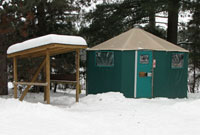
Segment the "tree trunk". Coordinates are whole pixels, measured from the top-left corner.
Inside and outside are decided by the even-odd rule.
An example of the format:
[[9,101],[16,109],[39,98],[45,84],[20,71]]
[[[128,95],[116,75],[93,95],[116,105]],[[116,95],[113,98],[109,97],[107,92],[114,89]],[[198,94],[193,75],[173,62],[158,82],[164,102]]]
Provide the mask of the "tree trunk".
[[57,83],[55,83],[54,86],[54,93],[56,93],[57,85]]
[[45,1],[42,0],[39,4],[37,8],[38,12],[37,14],[38,18],[38,29],[37,33],[38,31],[37,35],[42,36],[46,34],[47,28],[46,30],[46,26],[45,13],[46,15],[45,10],[45,6],[44,8],[45,4],[44,6],[45,2]]
[[193,52],[192,56],[193,68],[193,79],[192,86],[190,91],[191,93],[195,93],[196,83],[197,83],[196,80],[196,70],[197,66],[196,63],[197,65],[196,54],[197,54],[196,50],[196,46],[194,44],[193,47]]
[[7,48],[5,44],[4,43],[3,39],[4,39],[2,35],[0,33],[0,95],[7,95],[8,93],[8,89],[7,85],[8,81],[7,74],[7,55],[6,51],[7,53]]
[[155,10],[152,8],[150,8],[149,13],[149,23],[150,29],[151,27],[154,31],[156,25],[155,22]]
[[193,93],[195,92],[196,82],[196,65],[194,61],[193,66],[193,81],[192,88],[190,92]]
[[181,0],[168,0],[168,23],[167,36],[167,40],[172,43],[177,44],[177,38],[178,24],[178,20],[179,6],[180,8],[179,1]]

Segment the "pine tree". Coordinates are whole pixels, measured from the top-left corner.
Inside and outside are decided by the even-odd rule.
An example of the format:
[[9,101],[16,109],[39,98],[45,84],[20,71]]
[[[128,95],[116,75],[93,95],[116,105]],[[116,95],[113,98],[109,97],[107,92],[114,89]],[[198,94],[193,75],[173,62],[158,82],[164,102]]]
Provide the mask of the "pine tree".
[[191,69],[193,73],[192,75],[192,79],[190,81],[190,92],[194,93],[194,92],[198,91],[198,87],[200,84],[200,74],[196,71],[199,71],[200,69],[200,11],[199,7],[200,5],[200,1],[193,1],[191,5],[191,11],[193,12],[192,19],[189,23],[188,28],[188,33],[189,35],[188,40],[191,42],[190,47],[190,59]]
[[14,32],[14,28],[12,27],[12,23],[11,23],[14,18],[14,14],[12,13],[13,9],[12,7],[10,10],[9,5],[9,3],[5,3],[4,1],[0,1],[0,6],[3,8],[0,8],[0,66],[1,64],[0,73],[0,95],[4,95],[8,94],[7,83],[7,56],[6,52],[8,47],[9,42],[8,38],[10,35],[10,34]]

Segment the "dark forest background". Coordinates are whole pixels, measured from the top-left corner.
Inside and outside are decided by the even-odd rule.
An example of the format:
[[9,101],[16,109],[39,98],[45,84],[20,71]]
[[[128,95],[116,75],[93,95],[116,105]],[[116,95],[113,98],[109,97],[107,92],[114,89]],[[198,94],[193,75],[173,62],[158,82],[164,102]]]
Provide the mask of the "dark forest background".
[[[189,88],[189,92],[198,92],[198,90],[200,79],[200,8],[200,1],[188,0],[112,0],[102,0],[101,4],[97,4],[100,0],[41,0],[1,0],[0,3],[0,76],[0,95],[8,94],[7,81],[12,78],[12,62],[7,57],[7,49],[10,45],[30,39],[48,34],[54,34],[77,35],[84,37],[90,47],[94,46],[134,27],[140,27],[145,30],[171,42],[187,49],[190,51],[189,56],[189,67],[188,71],[190,76],[188,80]],[[74,69],[74,64],[73,62],[74,54],[70,55],[66,54],[55,56],[51,63],[53,67],[57,62],[62,65],[54,68],[57,73],[70,72]],[[19,63],[19,67],[27,67],[24,72],[20,72],[22,76],[26,76],[26,72],[32,72],[29,67],[34,67],[34,64],[28,64],[35,60],[31,60],[23,60]],[[178,19],[180,13],[188,12],[192,19],[187,23],[180,23]],[[161,22],[156,22],[156,18],[167,18],[168,22],[167,23]],[[159,23],[163,23],[166,25],[167,29],[158,26]],[[162,13],[166,16],[159,16],[158,13]],[[91,8],[91,5],[96,5],[96,8]]]

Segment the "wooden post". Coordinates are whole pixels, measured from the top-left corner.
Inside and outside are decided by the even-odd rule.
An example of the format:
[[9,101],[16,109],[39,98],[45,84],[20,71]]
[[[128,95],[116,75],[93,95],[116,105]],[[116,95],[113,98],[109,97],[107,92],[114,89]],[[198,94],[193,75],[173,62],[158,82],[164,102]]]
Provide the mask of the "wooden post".
[[[17,74],[17,59],[15,56],[13,59],[13,66],[14,70],[13,68],[14,76],[14,82],[17,82],[18,81],[17,77],[18,79]],[[17,98],[17,84],[14,84],[14,98]]]
[[[31,81],[31,82],[35,82],[35,81],[37,78],[42,68],[44,67],[46,60],[44,60],[37,70]],[[27,93],[31,86],[32,85],[28,85],[24,91],[23,92],[20,98],[20,101],[22,101]]]
[[[44,101],[48,100],[46,98],[46,91],[47,87],[45,87],[44,90]],[[46,68],[43,68],[43,72],[45,78],[46,75]],[[46,59],[45,60],[46,62]]]
[[47,82],[46,91],[46,96],[47,104],[50,104],[50,56],[48,50],[46,53],[46,84]]
[[75,60],[76,68],[76,102],[79,102],[79,75],[80,61],[80,53],[79,55],[80,51],[81,50],[76,50],[76,56]]

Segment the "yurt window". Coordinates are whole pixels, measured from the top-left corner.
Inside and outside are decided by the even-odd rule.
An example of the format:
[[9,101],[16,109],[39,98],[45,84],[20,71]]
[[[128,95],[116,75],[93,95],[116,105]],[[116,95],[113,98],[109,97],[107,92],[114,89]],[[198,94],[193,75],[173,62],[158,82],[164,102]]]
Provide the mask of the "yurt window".
[[96,54],[96,65],[102,67],[109,67],[114,66],[114,52],[112,51],[97,51]]
[[184,62],[184,54],[182,53],[175,53],[173,54],[172,55],[172,63],[171,67],[174,68],[183,68]]
[[143,55],[144,54],[141,55],[140,56],[140,63],[143,64],[148,64],[149,62],[149,55],[145,55],[147,54]]

